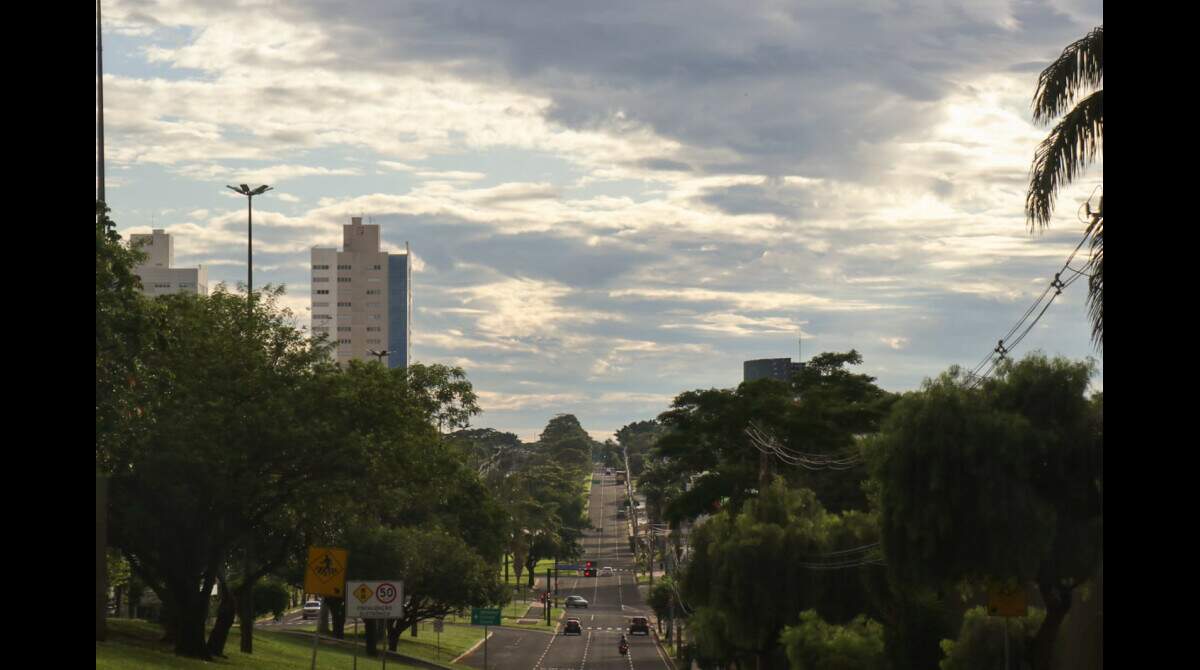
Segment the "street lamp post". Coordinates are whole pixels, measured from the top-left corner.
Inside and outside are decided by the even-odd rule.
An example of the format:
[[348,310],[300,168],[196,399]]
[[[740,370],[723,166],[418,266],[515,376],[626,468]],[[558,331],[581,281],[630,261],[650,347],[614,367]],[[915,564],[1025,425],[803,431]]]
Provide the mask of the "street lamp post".
[[254,189],[245,184],[241,184],[237,187],[227,185],[227,188],[248,198],[248,271],[247,294],[248,313],[252,310],[252,234],[252,200],[255,195],[260,195],[270,190],[274,190],[272,186],[262,185]]
[[383,359],[390,353],[388,350],[378,351],[372,349],[367,352],[370,355],[377,357],[380,363],[383,364]]

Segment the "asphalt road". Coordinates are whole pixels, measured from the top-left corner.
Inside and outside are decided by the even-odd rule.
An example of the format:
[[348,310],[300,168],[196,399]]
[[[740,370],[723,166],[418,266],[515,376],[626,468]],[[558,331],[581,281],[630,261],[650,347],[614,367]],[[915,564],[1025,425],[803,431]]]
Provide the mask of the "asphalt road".
[[[593,560],[598,567],[613,567],[616,573],[612,576],[591,578],[575,577],[559,579],[559,601],[569,595],[580,595],[589,601],[588,608],[570,608],[566,616],[580,619],[583,631],[581,636],[563,636],[561,621],[554,628],[555,633],[540,631],[491,628],[487,652],[488,669],[577,670],[635,670],[639,668],[665,670],[670,668],[651,636],[629,636],[629,653],[623,657],[618,651],[620,634],[627,631],[631,616],[649,616],[649,610],[639,594],[633,571],[633,557],[629,549],[624,520],[617,518],[616,513],[625,487],[615,484],[615,477],[603,475],[601,470],[598,483],[593,483],[589,504],[590,523],[600,531],[586,533],[583,539],[584,560]],[[460,662],[476,668],[484,668],[484,650],[482,646]]]

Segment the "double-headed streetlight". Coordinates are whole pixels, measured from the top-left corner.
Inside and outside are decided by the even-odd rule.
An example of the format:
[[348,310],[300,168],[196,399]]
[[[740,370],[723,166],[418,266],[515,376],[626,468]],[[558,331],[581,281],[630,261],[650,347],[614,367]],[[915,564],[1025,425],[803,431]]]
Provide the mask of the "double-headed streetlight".
[[273,189],[265,184],[253,189],[244,183],[237,187],[227,185],[227,187],[235,192],[248,197],[248,277],[247,288],[248,310],[252,310],[252,202],[253,196],[262,194]]
[[384,357],[388,356],[390,352],[387,350],[378,351],[371,349],[366,352],[370,355],[377,357],[377,358],[382,365]]

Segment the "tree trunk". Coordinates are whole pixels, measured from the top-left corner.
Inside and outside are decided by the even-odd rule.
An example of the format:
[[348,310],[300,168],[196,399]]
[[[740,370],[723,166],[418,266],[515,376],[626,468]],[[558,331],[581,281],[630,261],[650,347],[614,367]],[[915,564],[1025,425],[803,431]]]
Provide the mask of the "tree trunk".
[[205,634],[211,592],[214,580],[210,572],[203,581],[202,588],[197,592],[195,582],[190,580],[177,581],[171,585],[172,595],[171,600],[179,606],[171,608],[177,610],[174,618],[177,623],[175,634],[175,651],[177,655],[211,661]]
[[218,580],[220,599],[216,620],[208,639],[208,647],[210,654],[216,657],[225,657],[224,650],[228,636],[234,622],[237,609],[236,602],[236,597],[223,578]]
[[332,629],[332,635],[335,639],[344,640],[345,636],[346,609],[344,599],[338,598],[328,598],[327,601],[330,614],[330,621]]
[[238,614],[240,621],[240,651],[247,654],[253,654],[253,636],[255,615],[253,597],[253,589],[255,581],[247,578],[238,590],[237,598]]
[[1038,584],[1046,609],[1045,618],[1036,635],[1030,649],[1030,662],[1033,670],[1051,670],[1054,651],[1061,625],[1071,607],[1074,586],[1058,586],[1053,579],[1042,579]]
[[411,637],[418,637],[418,628],[419,622],[414,620],[411,627],[411,634],[410,632]]

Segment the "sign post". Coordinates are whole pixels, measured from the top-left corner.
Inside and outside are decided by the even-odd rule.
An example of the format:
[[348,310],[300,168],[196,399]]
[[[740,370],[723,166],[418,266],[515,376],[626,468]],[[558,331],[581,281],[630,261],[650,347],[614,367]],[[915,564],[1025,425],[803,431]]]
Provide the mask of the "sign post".
[[501,608],[472,608],[471,621],[472,625],[483,625],[485,634],[484,645],[484,670],[488,668],[487,654],[488,640],[488,626],[501,624]]
[[994,586],[989,589],[988,614],[992,616],[1003,616],[1005,623],[1005,635],[1004,639],[1005,651],[1005,670],[1010,669],[1009,642],[1009,617],[1027,617],[1027,597],[1024,589],[1020,587],[1013,588]]
[[[345,574],[347,563],[347,550],[339,548],[310,547],[305,572],[305,592],[328,597],[344,597]],[[322,607],[314,637],[311,665],[311,670],[315,670],[320,631],[320,623],[328,614],[328,603],[323,597]]]
[[437,636],[437,650],[435,658],[440,663],[440,635],[444,628],[444,621],[441,617],[434,620],[433,626]]
[[358,619],[383,619],[382,645],[382,666],[386,670],[387,648],[387,634],[388,624],[391,619],[403,617],[403,580],[368,581],[360,580],[353,580],[345,584],[348,594],[346,598],[346,616]]

